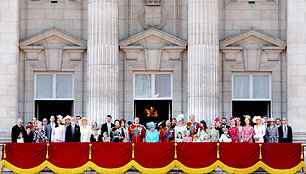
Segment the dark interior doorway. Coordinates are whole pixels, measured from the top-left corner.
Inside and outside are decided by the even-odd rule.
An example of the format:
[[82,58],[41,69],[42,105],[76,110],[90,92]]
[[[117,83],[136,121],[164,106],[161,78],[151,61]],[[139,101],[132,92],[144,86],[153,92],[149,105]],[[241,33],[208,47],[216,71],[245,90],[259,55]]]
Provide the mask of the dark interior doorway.
[[60,100],[55,101],[51,100],[52,101],[46,100],[38,100],[40,101],[35,101],[35,116],[41,121],[44,119],[42,118],[47,118],[49,122],[49,120],[51,115],[55,115],[53,116],[60,115],[64,116],[68,115],[72,116],[73,110],[73,102],[72,100],[66,101],[58,101]]
[[233,101],[232,104],[232,112],[234,117],[240,117],[242,121],[242,125],[244,125],[244,119],[245,119],[243,115],[250,115],[252,119],[255,116],[259,116],[264,117],[262,116],[267,116],[271,115],[271,106],[270,108],[271,102],[269,101]]
[[135,110],[134,116],[140,118],[140,124],[142,124],[146,127],[146,123],[153,121],[154,122],[157,124],[160,122],[165,121],[172,118],[172,101],[170,100],[136,100],[134,103],[134,112]]

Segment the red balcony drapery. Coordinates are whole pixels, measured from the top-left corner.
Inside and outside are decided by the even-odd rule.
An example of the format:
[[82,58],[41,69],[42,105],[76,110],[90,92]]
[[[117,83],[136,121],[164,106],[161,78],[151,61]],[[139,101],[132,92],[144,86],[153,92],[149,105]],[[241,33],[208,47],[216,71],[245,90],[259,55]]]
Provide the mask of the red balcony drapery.
[[270,173],[295,173],[305,167],[303,149],[303,145],[294,143],[292,144],[270,144],[266,143],[262,144],[252,143],[157,143],[137,143],[133,144],[129,143],[26,143],[22,144],[14,143],[4,143],[2,151],[1,171],[4,166],[17,173],[36,173],[42,170],[46,167],[57,173],[79,173],[91,168],[102,173],[121,173],[126,171],[133,166],[141,172],[146,173],[164,173],[169,171],[175,166],[187,173],[204,173],[209,172],[219,167],[228,172],[233,173],[249,173],[254,171],[261,167]]

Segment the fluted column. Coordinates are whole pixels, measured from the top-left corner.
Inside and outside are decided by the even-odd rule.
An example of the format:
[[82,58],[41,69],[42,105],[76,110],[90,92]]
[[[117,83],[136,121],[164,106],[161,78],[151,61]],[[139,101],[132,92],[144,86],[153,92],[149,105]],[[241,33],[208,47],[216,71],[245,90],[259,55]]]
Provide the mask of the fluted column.
[[217,91],[218,87],[217,78],[218,52],[219,52],[218,39],[218,0],[188,0],[188,114],[194,114],[197,121],[204,120],[210,123],[217,114],[218,98]]
[[96,121],[100,124],[105,121],[105,117],[109,114],[116,118],[118,115],[118,110],[119,106],[118,97],[119,90],[118,85],[119,76],[118,45],[118,0],[89,0],[88,3],[88,85],[89,101],[88,108],[89,118]]

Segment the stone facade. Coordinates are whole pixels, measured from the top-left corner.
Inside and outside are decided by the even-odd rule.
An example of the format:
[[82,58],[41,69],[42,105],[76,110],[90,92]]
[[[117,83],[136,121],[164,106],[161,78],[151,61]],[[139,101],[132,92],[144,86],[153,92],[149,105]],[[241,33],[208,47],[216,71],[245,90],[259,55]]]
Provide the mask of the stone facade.
[[295,133],[296,138],[300,137],[300,136],[305,134],[305,129],[303,123],[305,119],[306,103],[306,29],[306,8],[302,8],[306,6],[306,1],[292,0],[288,0],[288,8],[287,12],[288,18],[287,43],[288,43],[287,51],[288,85],[288,93],[287,97],[288,103],[287,102],[288,110],[288,115],[291,123],[295,129],[296,135]]
[[0,126],[2,131],[8,132],[10,125],[15,125],[16,119],[19,115],[19,91],[18,93],[19,85],[19,75],[18,70],[19,66],[18,59],[19,51],[18,47],[19,39],[19,0],[4,0],[0,2],[0,80],[1,78],[0,87],[0,114],[1,112],[0,121]]
[[288,117],[297,138],[302,136],[305,129],[302,124],[305,120],[306,97],[305,70],[306,70],[305,45],[306,13],[304,0],[255,0],[255,4],[245,0],[161,0],[157,1],[135,0],[58,0],[56,4],[46,0],[1,0],[0,5],[0,72],[1,80],[0,131],[9,130],[19,116],[29,122],[35,113],[35,74],[40,73],[73,73],[73,115],[83,115],[102,123],[106,114],[111,114],[116,118],[132,120],[135,115],[134,97],[135,93],[134,84],[134,73],[170,73],[172,78],[172,115],[182,114],[195,114],[197,120],[204,119],[210,123],[216,116],[229,118],[233,113],[233,74],[268,74],[270,78],[270,114],[274,117]]

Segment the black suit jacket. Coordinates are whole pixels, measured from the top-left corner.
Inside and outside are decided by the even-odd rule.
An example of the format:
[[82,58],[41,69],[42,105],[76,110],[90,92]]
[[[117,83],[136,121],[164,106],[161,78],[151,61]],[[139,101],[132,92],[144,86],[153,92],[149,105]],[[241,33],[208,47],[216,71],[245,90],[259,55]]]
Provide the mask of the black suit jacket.
[[19,137],[20,132],[22,132],[24,136],[25,130],[23,126],[20,127],[17,125],[14,126],[13,126],[11,134],[12,141],[13,143],[17,143],[18,135]]
[[32,143],[34,138],[34,133],[32,132],[29,133],[29,135],[25,132],[23,136],[24,138],[24,143]]
[[75,125],[74,130],[75,128],[74,134],[74,138],[72,135],[72,127],[70,124],[66,129],[65,138],[65,142],[80,142],[80,127],[77,125]]
[[[102,126],[101,126],[101,134],[103,136],[103,133],[106,132],[108,133],[108,127],[107,127],[107,123],[102,124]],[[113,123],[111,123],[111,127],[110,127],[110,130],[112,127],[115,127],[115,125]],[[109,134],[108,136],[110,136]],[[110,131],[111,131],[111,130]]]
[[102,136],[100,135],[99,134],[98,141],[95,139],[93,134],[91,134],[90,141],[93,142],[102,142]]
[[[283,130],[283,125],[282,125],[278,128],[279,136],[279,143],[283,143],[283,133],[284,135]],[[289,143],[292,143],[292,136],[293,138],[292,132],[292,128],[291,127],[287,125],[288,131],[288,137],[287,135]]]

